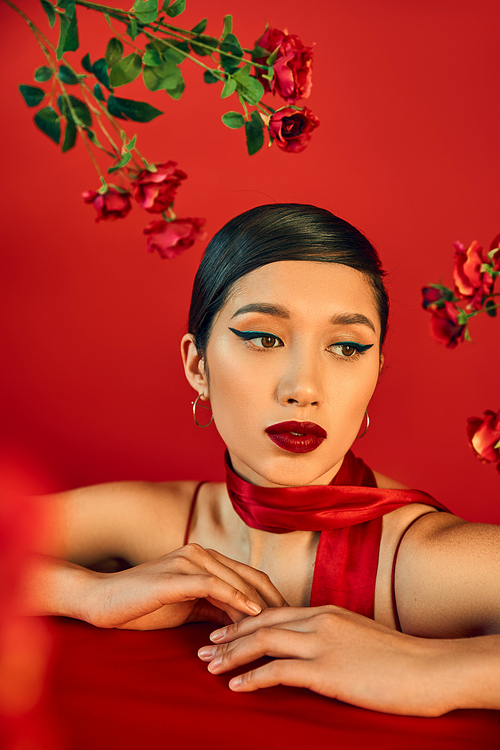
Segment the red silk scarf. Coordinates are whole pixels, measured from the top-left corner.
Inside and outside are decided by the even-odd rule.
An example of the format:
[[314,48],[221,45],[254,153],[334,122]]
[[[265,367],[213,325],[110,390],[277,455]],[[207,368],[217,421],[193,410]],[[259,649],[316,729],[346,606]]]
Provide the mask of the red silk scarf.
[[333,604],[372,618],[374,614],[374,594],[382,526],[382,516],[410,503],[422,503],[440,510],[448,510],[426,493],[414,490],[378,489],[372,470],[348,451],[339,471],[330,485],[312,485],[296,487],[270,488],[250,484],[235,474],[226,455],[226,477],[228,492],[235,510],[248,526],[273,533],[285,533],[297,530],[320,531],[312,586],[310,606]]

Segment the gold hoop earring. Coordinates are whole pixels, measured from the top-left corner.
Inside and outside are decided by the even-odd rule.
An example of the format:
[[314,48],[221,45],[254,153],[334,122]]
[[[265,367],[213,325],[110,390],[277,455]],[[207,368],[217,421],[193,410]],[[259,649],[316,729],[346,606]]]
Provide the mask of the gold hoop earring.
[[[193,416],[195,424],[199,427],[203,428],[207,427],[212,423],[213,419],[213,413],[210,420],[210,421],[205,424],[199,423],[196,416],[196,408],[200,399],[202,394],[199,394],[194,402],[191,402],[193,406]],[[200,404],[201,407],[207,410],[211,410],[209,406],[206,406],[201,403]]]
[[366,426],[364,430],[361,434],[356,437],[356,439],[359,439],[363,437],[366,433],[368,429],[370,422],[369,417],[368,410],[365,411],[366,419]]

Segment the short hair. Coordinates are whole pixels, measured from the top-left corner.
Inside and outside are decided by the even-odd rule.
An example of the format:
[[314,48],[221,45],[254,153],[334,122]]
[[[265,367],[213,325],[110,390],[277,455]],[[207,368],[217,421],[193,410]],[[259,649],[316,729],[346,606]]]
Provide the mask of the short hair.
[[380,346],[386,337],[389,308],[389,300],[383,281],[385,275],[378,253],[365,236],[355,227],[327,210],[306,204],[280,203],[259,206],[236,216],[220,229],[208,244],[194,281],[188,325],[199,354],[204,357],[215,316],[223,307],[235,283],[249,273],[267,264],[280,261],[316,261],[342,264],[358,270],[367,277],[372,286],[381,326]]

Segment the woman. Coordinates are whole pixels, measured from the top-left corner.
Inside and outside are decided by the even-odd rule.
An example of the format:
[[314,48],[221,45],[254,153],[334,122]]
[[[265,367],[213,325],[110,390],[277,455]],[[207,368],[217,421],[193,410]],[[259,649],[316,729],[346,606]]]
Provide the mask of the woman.
[[[32,577],[31,607],[36,613],[66,615],[106,628],[158,629],[207,620],[221,624],[198,654],[217,675],[265,656],[278,658],[229,681],[232,691],[247,691],[278,684],[298,686],[376,711],[434,717],[456,708],[500,708],[500,533],[498,527],[465,523],[431,499],[369,469],[349,452],[356,438],[368,425],[367,409],[383,363],[382,347],[387,327],[388,303],[378,254],[358,230],[324,210],[297,203],[258,207],[232,220],[210,242],[195,281],[188,332],[181,345],[186,377],[196,392],[194,419],[200,425],[203,402],[209,399],[212,417],[228,449],[228,483],[224,484],[185,482],[154,484],[130,482],[81,489],[53,497],[58,519],[55,537]],[[117,572],[103,572],[103,562],[120,558],[132,566]]]

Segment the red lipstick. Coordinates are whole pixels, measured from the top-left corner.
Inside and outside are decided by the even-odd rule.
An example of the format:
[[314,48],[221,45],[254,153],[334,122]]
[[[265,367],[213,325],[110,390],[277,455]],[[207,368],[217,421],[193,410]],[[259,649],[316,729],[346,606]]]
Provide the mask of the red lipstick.
[[287,451],[297,453],[305,453],[313,451],[320,446],[323,440],[327,438],[327,432],[318,425],[312,422],[287,421],[268,426],[265,431],[273,442],[281,448]]

